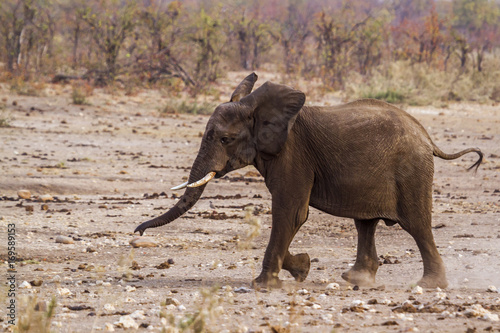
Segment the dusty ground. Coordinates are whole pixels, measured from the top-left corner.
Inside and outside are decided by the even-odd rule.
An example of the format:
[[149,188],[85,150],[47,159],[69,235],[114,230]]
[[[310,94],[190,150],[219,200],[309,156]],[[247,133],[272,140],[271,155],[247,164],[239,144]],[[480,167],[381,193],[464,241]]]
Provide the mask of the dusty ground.
[[[286,282],[281,290],[248,290],[251,279],[258,274],[270,231],[270,197],[260,176],[251,167],[231,173],[224,179],[212,181],[193,210],[168,226],[148,230],[146,234],[158,247],[133,249],[128,243],[136,237],[132,232],[138,224],[165,211],[175,203],[175,193],[168,188],[183,182],[195,156],[208,116],[179,115],[159,116],[157,109],[170,101],[159,92],[142,92],[135,96],[109,95],[96,91],[86,106],[71,105],[70,87],[47,87],[43,97],[16,96],[4,85],[0,90],[0,103],[6,105],[2,116],[11,118],[11,128],[0,128],[0,209],[2,272],[7,269],[6,245],[7,224],[15,224],[17,259],[16,284],[40,280],[42,285],[16,291],[17,317],[32,323],[35,332],[41,331],[40,311],[31,311],[36,304],[55,297],[57,304],[50,328],[55,332],[87,332],[111,329],[124,330],[114,323],[132,318],[140,330],[160,331],[164,327],[203,329],[215,332],[225,331],[382,332],[390,331],[453,332],[500,331],[500,294],[487,290],[500,285],[500,107],[468,104],[452,105],[447,109],[409,108],[409,112],[422,122],[438,145],[447,153],[476,146],[485,152],[485,162],[477,173],[465,171],[476,159],[475,153],[454,161],[435,160],[434,209],[433,221],[435,238],[446,265],[450,286],[445,290],[424,290],[422,294],[412,293],[413,285],[422,275],[422,263],[415,243],[401,228],[379,225],[376,237],[381,263],[377,279],[381,287],[373,289],[352,288],[339,277],[355,261],[356,235],[353,221],[330,216],[313,209],[308,220],[291,245],[292,253],[307,252],[314,259],[306,282],[296,283],[286,271],[279,275]],[[247,236],[252,227],[244,217],[246,206],[262,223],[261,234],[247,244]],[[7,331],[6,306],[0,308],[0,322]],[[58,235],[72,237],[74,244],[55,243]],[[19,199],[17,192],[22,189],[30,190],[32,199]],[[43,194],[50,194],[54,200],[42,202]],[[339,283],[339,289],[327,289],[329,283]],[[7,302],[6,293],[2,292],[0,301]]]

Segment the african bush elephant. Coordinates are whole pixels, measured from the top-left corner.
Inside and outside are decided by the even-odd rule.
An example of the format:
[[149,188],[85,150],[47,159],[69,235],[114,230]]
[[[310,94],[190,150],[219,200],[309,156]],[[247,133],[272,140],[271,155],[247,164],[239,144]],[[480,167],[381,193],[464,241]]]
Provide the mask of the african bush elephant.
[[147,228],[159,227],[173,221],[192,207],[200,197],[207,183],[214,177],[219,178],[229,172],[252,164],[265,179],[265,183],[272,196],[272,230],[263,261],[262,271],[253,283],[262,286],[281,286],[278,274],[282,268],[289,271],[297,281],[303,281],[309,273],[310,261],[308,254],[291,255],[288,249],[293,237],[307,219],[310,206],[335,216],[353,218],[358,232],[357,256],[354,266],[341,276],[349,282],[361,286],[372,285],[379,265],[374,240],[377,223],[382,220],[388,225],[398,224],[414,238],[422,256],[424,268],[423,275],[418,284],[423,287],[447,287],[444,265],[435,245],[431,228],[432,187],[434,169],[433,155],[450,161],[470,152],[476,152],[480,157],[470,168],[479,167],[484,156],[478,148],[470,148],[454,154],[443,153],[432,141],[422,125],[409,114],[394,106],[378,100],[366,99],[339,106],[327,107],[304,106],[305,94],[288,86],[267,82],[252,92],[257,76],[254,72],[239,84],[228,102],[218,106],[209,120],[187,182],[174,189],[188,187],[177,203],[165,214],[143,223],[134,230],[142,235]]

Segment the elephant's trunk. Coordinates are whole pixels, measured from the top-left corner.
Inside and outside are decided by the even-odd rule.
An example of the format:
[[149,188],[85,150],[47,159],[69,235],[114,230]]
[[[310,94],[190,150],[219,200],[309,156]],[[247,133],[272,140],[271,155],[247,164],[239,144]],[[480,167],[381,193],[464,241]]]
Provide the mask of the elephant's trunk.
[[[194,206],[201,196],[206,186],[206,182],[205,184],[195,187],[188,187],[185,192],[174,206],[169,211],[151,220],[144,222],[135,229],[134,232],[139,232],[141,237],[146,229],[151,228],[159,227],[172,222]],[[198,156],[198,157],[193,165],[188,182],[190,184],[196,183],[203,179],[206,174],[201,170],[206,168],[201,168],[202,163],[198,162],[203,159]]]
[[193,207],[200,197],[206,185],[202,185],[202,186],[194,188],[187,188],[184,194],[175,205],[175,206],[165,213],[151,220],[145,222],[138,226],[133,232],[139,232],[142,237],[145,230],[149,228],[154,228],[162,226],[169,223],[173,221],[182,215],[191,208]]

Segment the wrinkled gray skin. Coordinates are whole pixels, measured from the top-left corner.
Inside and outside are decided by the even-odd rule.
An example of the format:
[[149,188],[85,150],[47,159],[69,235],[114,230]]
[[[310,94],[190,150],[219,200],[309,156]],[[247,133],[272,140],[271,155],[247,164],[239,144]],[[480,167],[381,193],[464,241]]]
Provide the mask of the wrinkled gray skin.
[[[213,170],[220,177],[233,170],[252,164],[261,173],[272,196],[272,231],[263,262],[262,271],[253,284],[268,287],[281,285],[277,275],[282,268],[289,271],[300,282],[308,276],[310,262],[308,254],[291,255],[288,249],[293,237],[307,219],[310,206],[336,216],[353,218],[358,232],[357,256],[354,266],[341,276],[349,282],[361,286],[374,285],[378,265],[374,236],[377,224],[381,219],[388,225],[398,224],[415,239],[423,259],[424,273],[417,285],[430,288],[448,286],[444,266],[435,244],[431,228],[432,187],[433,177],[433,155],[445,159],[454,159],[470,152],[476,152],[480,158],[471,168],[480,166],[482,155],[479,149],[470,148],[454,154],[446,154],[436,147],[422,125],[410,115],[394,106],[377,100],[367,99],[333,107],[304,107],[305,94],[286,86],[267,82],[252,92],[257,76],[253,73],[243,80],[231,97],[231,101],[217,107],[208,122],[197,157],[192,167],[188,183],[194,183]],[[191,208],[200,197],[206,185],[188,188],[175,206],[164,214],[137,227],[141,235],[147,229],[170,223]]]

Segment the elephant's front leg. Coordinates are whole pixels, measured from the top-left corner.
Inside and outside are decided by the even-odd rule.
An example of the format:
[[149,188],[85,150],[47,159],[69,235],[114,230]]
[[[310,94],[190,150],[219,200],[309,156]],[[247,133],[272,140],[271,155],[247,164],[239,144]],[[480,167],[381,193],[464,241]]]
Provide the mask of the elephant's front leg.
[[277,276],[282,268],[289,270],[297,281],[303,281],[309,272],[310,262],[308,254],[301,254],[293,256],[289,253],[288,248],[296,233],[302,224],[306,221],[308,214],[308,198],[300,201],[289,199],[285,205],[281,199],[273,200],[273,219],[270,239],[265,254],[263,262],[262,272],[253,282],[254,285],[258,285],[264,287],[281,287],[281,282]]

